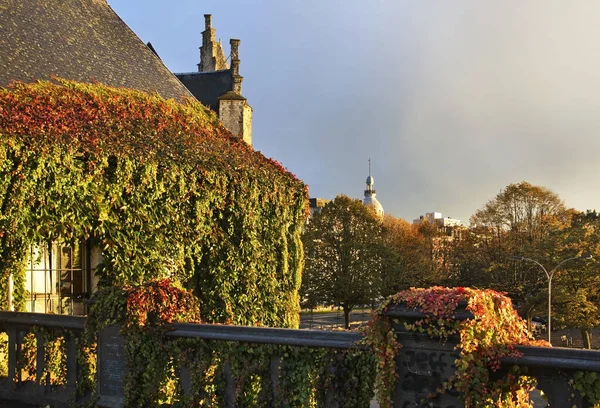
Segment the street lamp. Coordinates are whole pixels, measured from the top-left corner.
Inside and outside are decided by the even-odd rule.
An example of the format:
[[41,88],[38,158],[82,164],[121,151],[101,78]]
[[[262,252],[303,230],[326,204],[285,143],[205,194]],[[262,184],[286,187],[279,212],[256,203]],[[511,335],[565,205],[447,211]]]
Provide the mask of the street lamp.
[[548,279],[548,320],[547,324],[548,336],[548,341],[551,345],[551,301],[552,279],[554,274],[559,267],[565,263],[572,260],[581,259],[591,259],[593,254],[587,253],[579,256],[568,258],[562,261],[557,265],[549,272],[546,269],[542,264],[537,261],[533,259],[528,258],[519,256],[510,256],[510,259],[528,261],[533,262],[540,266],[545,273]]

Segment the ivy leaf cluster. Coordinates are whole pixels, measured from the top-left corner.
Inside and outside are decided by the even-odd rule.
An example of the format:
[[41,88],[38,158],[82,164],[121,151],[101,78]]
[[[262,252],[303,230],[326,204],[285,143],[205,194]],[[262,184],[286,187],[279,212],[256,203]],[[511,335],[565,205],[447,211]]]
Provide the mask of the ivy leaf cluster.
[[0,308],[6,309],[8,278],[13,274],[15,309],[24,310],[27,251],[31,245],[44,245],[51,241],[67,244],[85,239],[102,250],[102,263],[96,272],[101,286],[140,284],[168,276],[191,289],[201,301],[202,314],[207,322],[294,327],[298,325],[298,297],[303,259],[300,235],[308,211],[306,186],[277,162],[267,158],[230,134],[211,111],[196,101],[182,103],[137,91],[56,79],[29,84],[15,83],[8,89],[0,88],[0,263]]
[[[445,341],[450,336],[458,335],[460,340],[456,347],[460,352],[460,357],[455,361],[456,373],[444,383],[440,393],[452,389],[459,392],[467,407],[530,407],[528,394],[535,384],[532,378],[512,372],[497,378],[501,359],[508,356],[519,357],[520,353],[515,349],[513,345],[527,345],[548,346],[547,342],[537,340],[527,331],[526,322],[521,319],[513,308],[509,298],[495,291],[487,289],[430,287],[426,289],[415,288],[397,293],[384,301],[369,324],[365,341],[375,349],[379,367],[377,383],[378,398],[382,407],[391,407],[392,401],[391,396],[396,378],[395,352],[400,346],[392,330],[390,319],[383,314],[393,305],[404,304],[409,308],[421,311],[426,317],[409,324],[404,324],[407,330],[423,333]],[[466,309],[473,314],[473,318],[459,321],[455,318],[458,304],[467,304]]]
[[[118,321],[122,326],[128,363],[125,384],[124,407],[156,407],[162,404],[185,407],[192,406],[222,407],[228,397],[227,376],[235,383],[235,406],[284,406],[295,408],[331,406],[332,401],[338,401],[341,408],[367,407],[373,395],[373,384],[376,367],[372,353],[364,349],[334,350],[306,347],[204,340],[186,338],[170,339],[165,336],[172,322],[198,322],[202,320],[193,294],[173,286],[170,280],[157,280],[140,286],[114,287],[102,290],[98,295],[86,328],[87,338],[90,343],[95,342],[98,331]],[[188,374],[190,389],[185,393],[179,378],[184,368]],[[274,377],[273,368],[278,373]]]

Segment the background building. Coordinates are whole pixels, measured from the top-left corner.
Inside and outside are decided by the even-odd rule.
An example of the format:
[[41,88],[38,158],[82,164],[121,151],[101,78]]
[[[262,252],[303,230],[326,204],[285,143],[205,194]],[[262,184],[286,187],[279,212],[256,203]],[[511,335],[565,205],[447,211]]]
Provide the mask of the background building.
[[413,224],[419,224],[426,221],[432,224],[435,224],[441,227],[446,227],[465,226],[460,220],[449,217],[443,219],[442,213],[438,212],[431,212],[421,216],[418,218],[413,220]]
[[221,120],[230,132],[244,140],[247,144],[252,145],[252,118],[253,110],[241,93],[241,89],[243,78],[239,73],[240,62],[239,55],[239,49],[240,39],[230,39],[231,52],[230,56],[231,66],[229,66],[221,42],[216,40],[216,30],[211,26],[211,14],[205,14],[205,29],[202,33],[202,45],[200,49],[200,60],[197,72],[183,73],[176,73],[177,78],[182,82],[197,99],[217,113]]
[[376,192],[374,188],[374,179],[371,175],[371,161],[369,157],[369,175],[366,181],[366,190],[364,191],[364,195],[363,204],[374,207],[375,211],[379,216],[383,217],[384,213],[383,207],[376,197]]
[[316,213],[320,213],[323,207],[331,201],[332,200],[320,198],[310,198],[309,200],[310,216],[311,217]]
[[[369,160],[369,175],[366,181],[366,190],[364,190],[364,195],[363,204],[367,206],[373,206],[376,212],[379,216],[383,217],[384,213],[383,207],[376,197],[376,192],[374,188],[374,178],[370,174],[370,158]],[[325,205],[332,200],[320,198],[309,198],[310,208],[310,217],[316,212],[320,212]]]

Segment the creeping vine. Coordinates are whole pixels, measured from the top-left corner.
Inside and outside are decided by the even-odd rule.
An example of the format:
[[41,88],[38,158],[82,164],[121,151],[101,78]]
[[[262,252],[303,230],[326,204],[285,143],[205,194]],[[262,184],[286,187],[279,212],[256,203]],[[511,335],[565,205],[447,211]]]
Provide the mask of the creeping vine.
[[[547,345],[546,342],[534,340],[527,330],[525,323],[513,309],[510,299],[495,291],[459,287],[455,288],[432,287],[427,289],[412,289],[400,292],[384,301],[370,323],[365,341],[374,347],[379,364],[379,369],[376,384],[378,398],[382,407],[391,407],[393,386],[396,380],[396,366],[395,355],[400,346],[391,327],[390,319],[383,313],[395,304],[404,304],[407,308],[421,311],[426,317],[404,325],[407,330],[426,334],[444,341],[450,336],[458,335],[460,339],[457,348],[460,352],[459,358],[455,361],[456,373],[445,381],[439,392],[443,393],[451,389],[458,391],[464,400],[466,407],[530,407],[528,393],[534,385],[533,379],[526,376],[511,372],[497,379],[492,374],[500,370],[500,361],[503,357],[520,355],[513,345]],[[459,303],[465,303],[468,311],[472,313],[472,318],[460,321],[454,318]]]
[[6,310],[9,278],[13,277],[15,310],[25,310],[27,251],[33,245],[45,245],[49,242],[78,242],[85,240],[102,251],[102,263],[96,271],[100,286],[140,284],[167,276],[182,283],[201,299],[202,314],[207,322],[282,327],[298,327],[298,295],[303,259],[300,235],[308,210],[306,186],[277,162],[267,158],[230,134],[219,121],[216,115],[196,101],[182,103],[137,91],[56,79],[29,84],[16,83],[10,88],[0,88],[0,260],[0,308]]

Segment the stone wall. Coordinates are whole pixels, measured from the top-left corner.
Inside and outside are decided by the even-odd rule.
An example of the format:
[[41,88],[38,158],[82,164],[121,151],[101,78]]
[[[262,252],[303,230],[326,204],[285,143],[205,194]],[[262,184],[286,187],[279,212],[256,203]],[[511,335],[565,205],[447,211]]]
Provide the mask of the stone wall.
[[246,99],[238,95],[230,93],[219,99],[219,117],[229,131],[230,131],[236,136],[241,138],[250,145],[252,144],[252,109],[247,103]]
[[243,121],[243,133],[242,137],[244,141],[251,146],[252,144],[252,120],[253,110],[251,106],[246,103],[244,104]]

